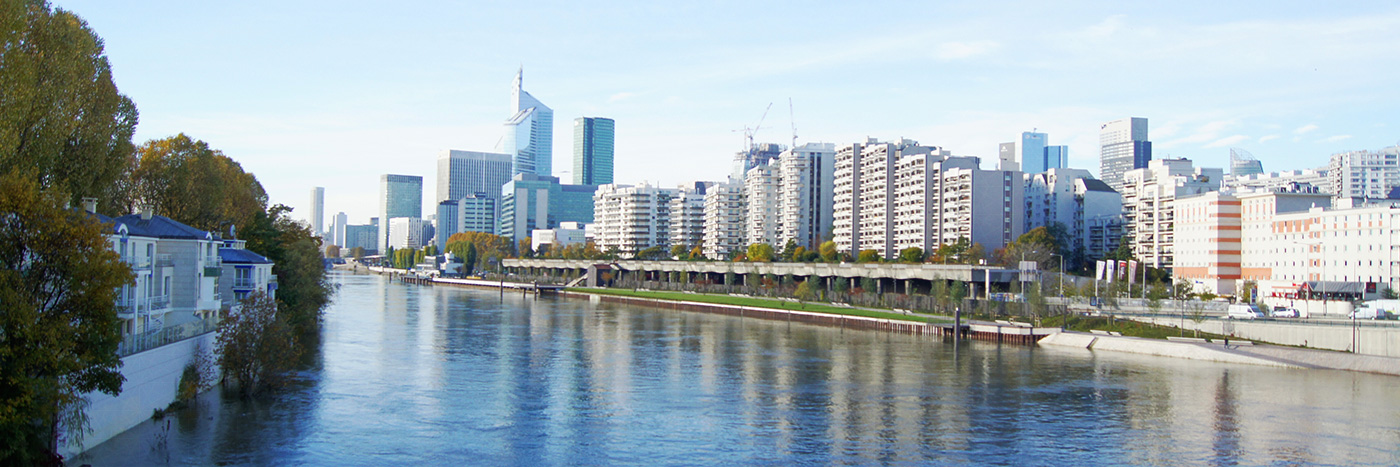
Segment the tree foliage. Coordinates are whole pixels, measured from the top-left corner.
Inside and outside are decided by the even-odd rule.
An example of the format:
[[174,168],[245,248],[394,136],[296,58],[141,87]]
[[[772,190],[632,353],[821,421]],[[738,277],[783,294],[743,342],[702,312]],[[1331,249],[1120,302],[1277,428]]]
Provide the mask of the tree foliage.
[[931,257],[932,262],[946,264],[978,264],[985,256],[985,248],[979,243],[972,242],[966,237],[961,237],[956,241],[942,244],[932,252]]
[[749,245],[746,256],[748,261],[757,262],[771,262],[774,258],[774,248],[770,245],[766,243],[756,243]]
[[99,391],[114,395],[119,393],[123,379],[117,369],[122,365],[116,354],[121,337],[116,306],[118,290],[135,279],[130,269],[109,246],[101,223],[67,207],[69,197],[59,189],[41,190],[35,178],[12,172],[0,177],[0,440],[0,465],[34,464],[54,447],[56,419],[64,407],[76,402],[82,392]]
[[819,255],[822,261],[830,263],[837,262],[839,259],[837,247],[834,241],[827,241],[820,244],[818,248]]
[[284,385],[300,354],[295,332],[278,311],[277,302],[262,292],[254,292],[241,301],[236,309],[225,313],[219,325],[216,347],[220,365],[226,377],[237,383],[239,391],[246,396]]
[[871,249],[861,250],[858,255],[856,262],[859,263],[864,263],[881,262],[882,259],[878,251]]
[[509,258],[512,246],[510,238],[482,232],[461,232],[450,235],[446,244],[446,249],[459,257],[464,257],[466,252],[466,243],[472,243],[477,251],[478,265],[498,265],[501,259]]
[[70,12],[53,8],[43,0],[6,0],[0,4],[0,171],[25,173],[36,178],[41,188],[59,188],[72,201],[85,197],[97,197],[108,211],[127,197],[125,176],[131,164],[133,148],[132,140],[138,118],[134,102],[119,93],[113,81],[110,66],[101,40],[82,19]]
[[899,256],[899,261],[905,263],[921,263],[924,259],[924,253],[922,248],[916,247],[910,247],[900,251]]
[[255,176],[244,171],[239,164],[204,142],[181,133],[171,137],[148,141],[138,148],[139,161],[133,176],[136,197],[154,208],[156,212],[196,228],[228,234],[227,226],[232,223],[239,231],[249,229],[268,205],[268,198],[262,186]]

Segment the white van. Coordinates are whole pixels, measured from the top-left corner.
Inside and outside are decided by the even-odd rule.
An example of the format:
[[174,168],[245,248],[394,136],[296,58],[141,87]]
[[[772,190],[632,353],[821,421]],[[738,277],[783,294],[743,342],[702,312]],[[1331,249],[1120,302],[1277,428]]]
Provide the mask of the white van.
[[1354,319],[1363,319],[1382,320],[1389,319],[1389,313],[1383,309],[1370,307],[1371,306],[1363,306],[1354,310],[1350,317]]
[[1249,319],[1249,320],[1265,318],[1265,316],[1255,305],[1249,304],[1232,304],[1227,309],[1225,319]]

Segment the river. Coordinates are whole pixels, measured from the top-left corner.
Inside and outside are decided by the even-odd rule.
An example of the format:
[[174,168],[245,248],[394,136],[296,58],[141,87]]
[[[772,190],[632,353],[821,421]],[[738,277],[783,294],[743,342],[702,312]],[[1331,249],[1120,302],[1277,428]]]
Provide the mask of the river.
[[487,290],[406,285],[379,276],[338,274],[339,294],[326,312],[323,337],[293,387],[251,402],[212,391],[162,421],[145,423],[91,449],[73,465],[633,465],[991,464],[1018,465],[1400,465],[1400,378],[1348,372],[1222,365],[1198,361],[976,342],[953,343],[925,337],[639,307],[549,296],[529,297]]

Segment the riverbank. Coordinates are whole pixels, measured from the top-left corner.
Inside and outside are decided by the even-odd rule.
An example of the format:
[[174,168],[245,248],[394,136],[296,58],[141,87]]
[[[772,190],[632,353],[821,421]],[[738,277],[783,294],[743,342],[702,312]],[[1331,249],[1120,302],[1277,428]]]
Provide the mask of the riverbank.
[[1352,371],[1395,376],[1400,376],[1400,359],[1330,351],[1256,344],[1246,345],[1227,345],[1219,341],[1177,341],[1075,332],[1071,331],[1049,335],[1039,341],[1040,345],[1056,347],[1083,348],[1088,350],[1129,353],[1225,363],[1258,365],[1297,369],[1323,369]]

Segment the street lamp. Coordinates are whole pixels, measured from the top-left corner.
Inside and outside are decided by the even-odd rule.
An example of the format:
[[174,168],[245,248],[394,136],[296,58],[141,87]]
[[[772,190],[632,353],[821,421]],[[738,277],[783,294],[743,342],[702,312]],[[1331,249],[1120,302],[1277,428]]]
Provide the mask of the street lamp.
[[1059,290],[1058,296],[1060,305],[1066,310],[1062,320],[1062,329],[1063,331],[1067,323],[1068,308],[1064,300],[1064,276],[1065,272],[1063,255],[1052,253],[1051,256],[1059,258],[1058,268]]

